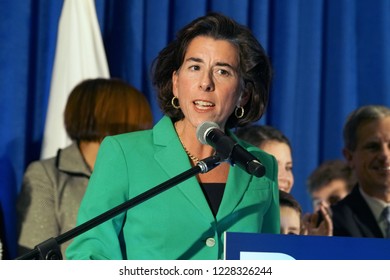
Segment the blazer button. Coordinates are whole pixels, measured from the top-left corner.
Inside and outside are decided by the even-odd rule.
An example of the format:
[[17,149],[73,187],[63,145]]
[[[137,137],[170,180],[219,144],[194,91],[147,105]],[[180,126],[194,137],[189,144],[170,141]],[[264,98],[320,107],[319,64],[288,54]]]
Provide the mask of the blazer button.
[[211,238],[207,238],[206,243],[206,244],[208,247],[212,247],[215,246],[216,241],[214,240],[216,239],[209,237]]

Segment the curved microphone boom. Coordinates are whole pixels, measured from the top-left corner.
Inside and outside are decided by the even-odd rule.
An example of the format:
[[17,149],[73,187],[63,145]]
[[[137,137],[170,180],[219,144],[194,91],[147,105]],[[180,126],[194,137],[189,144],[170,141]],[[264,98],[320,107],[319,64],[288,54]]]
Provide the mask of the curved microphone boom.
[[196,134],[198,139],[202,144],[206,144],[211,146],[215,149],[217,154],[224,160],[229,161],[232,166],[237,165],[248,173],[257,177],[262,177],[265,173],[265,168],[263,164],[254,156],[231,138],[224,133],[216,123],[210,121],[206,121],[198,126]]

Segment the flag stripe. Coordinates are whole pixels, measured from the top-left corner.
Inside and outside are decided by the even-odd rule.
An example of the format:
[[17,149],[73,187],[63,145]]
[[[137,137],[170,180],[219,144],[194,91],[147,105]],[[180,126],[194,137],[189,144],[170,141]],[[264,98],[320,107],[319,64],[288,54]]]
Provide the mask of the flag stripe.
[[58,30],[56,50],[51,83],[48,109],[46,119],[44,136],[41,155],[42,159],[55,156],[59,148],[63,148],[72,143],[65,132],[63,113],[70,91],[80,82],[85,79],[102,77],[107,78],[110,76],[99,25],[97,19],[95,5],[93,0],[65,0],[62,10]]

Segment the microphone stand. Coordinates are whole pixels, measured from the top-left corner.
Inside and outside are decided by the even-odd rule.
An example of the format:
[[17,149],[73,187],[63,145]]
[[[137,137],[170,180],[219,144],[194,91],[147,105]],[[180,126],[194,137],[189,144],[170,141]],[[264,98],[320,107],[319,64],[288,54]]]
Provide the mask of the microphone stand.
[[200,173],[206,173],[220,164],[221,158],[217,153],[216,155],[206,158],[198,162],[197,165],[151,189],[111,209],[58,236],[50,238],[47,240],[35,246],[35,248],[23,255],[17,258],[16,260],[30,260],[34,259],[41,260],[62,260],[62,254],[59,245],[60,245],[112,218],[122,212],[129,209],[182,182]]

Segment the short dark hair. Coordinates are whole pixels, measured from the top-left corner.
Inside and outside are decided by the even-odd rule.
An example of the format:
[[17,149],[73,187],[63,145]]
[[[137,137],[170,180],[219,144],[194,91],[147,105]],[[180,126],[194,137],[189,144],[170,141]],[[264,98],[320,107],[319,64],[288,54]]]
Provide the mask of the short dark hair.
[[347,118],[343,131],[344,143],[344,147],[352,152],[356,149],[358,140],[357,137],[357,131],[360,125],[364,123],[369,122],[375,121],[390,116],[390,108],[385,106],[377,105],[367,105],[358,108],[351,113]]
[[334,160],[329,160],[324,162],[315,169],[309,176],[306,183],[308,188],[308,192],[311,194],[315,191],[320,189],[324,186],[328,184],[332,181],[337,179],[341,179],[345,181],[347,186],[347,190],[350,191],[356,183],[356,180],[353,171],[346,161],[342,160],[336,159]]
[[251,126],[246,126],[238,129],[236,133],[237,137],[253,145],[258,147],[266,141],[270,141],[270,140],[279,142],[287,144],[292,151],[291,143],[288,138],[279,130],[274,127],[266,125],[249,125]]
[[239,24],[230,18],[218,13],[210,13],[207,15],[196,19],[179,31],[175,39],[163,49],[153,63],[152,67],[153,83],[158,92],[158,97],[159,105],[163,113],[169,116],[175,121],[185,118],[182,111],[173,107],[171,101],[173,97],[172,86],[172,74],[180,68],[184,60],[187,49],[192,40],[198,36],[205,36],[220,40],[225,40],[231,43],[237,48],[239,55],[239,69],[241,84],[250,97],[248,102],[244,107],[245,113],[243,117],[238,119],[232,114],[229,118],[226,124],[227,128],[231,128],[237,125],[242,126],[250,122],[257,121],[265,111],[268,101],[272,73],[270,61],[263,48],[251,32],[249,28]]
[[279,203],[280,207],[289,207],[295,209],[298,213],[299,211],[300,217],[302,214],[302,210],[301,206],[298,201],[294,198],[292,194],[286,192],[281,190],[279,190]]
[[81,82],[72,90],[68,98],[64,113],[64,120],[67,133],[73,141],[101,141],[106,136],[150,128],[153,123],[153,119],[151,109],[145,96],[134,87],[119,79],[110,79],[98,78],[96,79],[88,79]]

